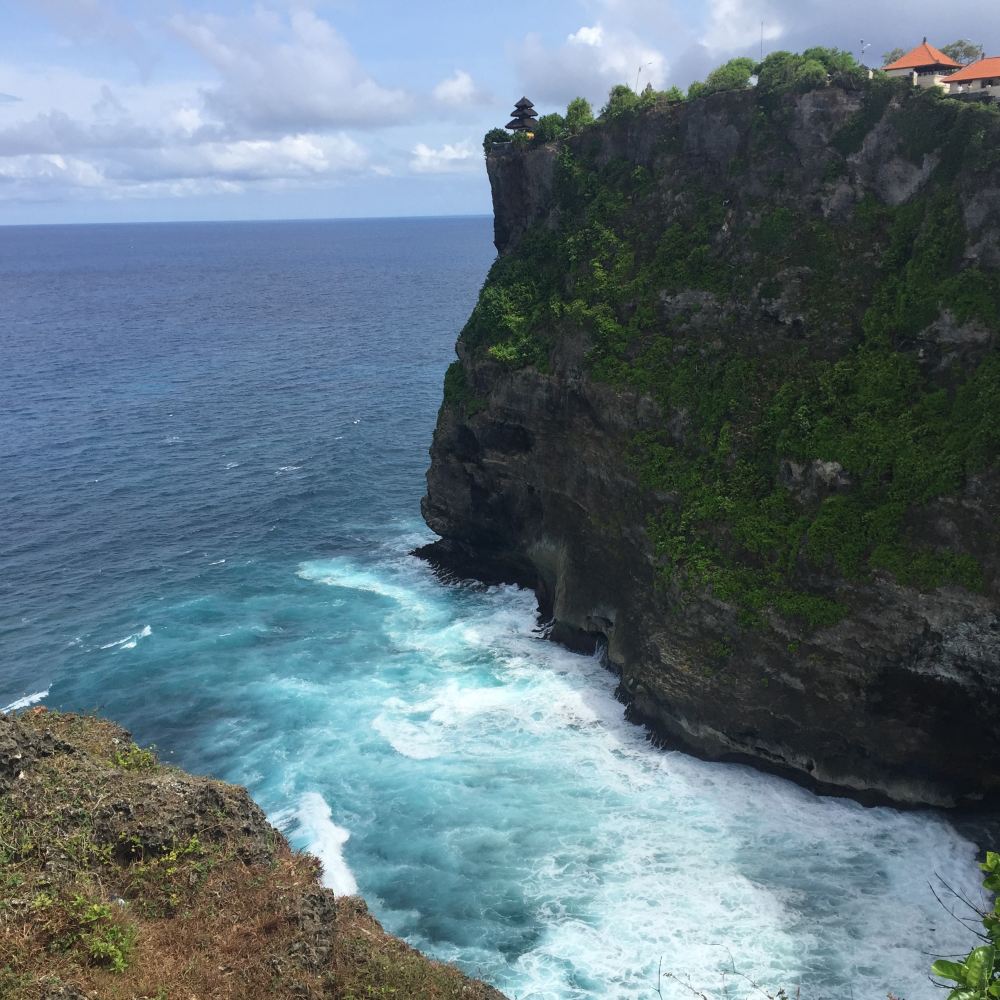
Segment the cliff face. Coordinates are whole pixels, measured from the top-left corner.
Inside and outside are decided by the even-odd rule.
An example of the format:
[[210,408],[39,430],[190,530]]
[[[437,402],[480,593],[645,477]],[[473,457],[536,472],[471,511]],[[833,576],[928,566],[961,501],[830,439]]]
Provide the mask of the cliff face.
[[271,1000],[378,996],[504,1000],[497,991],[419,953],[384,932],[358,897],[337,897],[319,884],[320,864],[314,857],[293,850],[243,789],[160,765],[151,751],[138,748],[123,729],[102,720],[35,710],[16,718],[0,715],[0,995],[7,1000],[106,1000],[184,996]]
[[627,114],[551,146],[500,147],[488,157],[500,255],[458,344],[435,434],[423,516],[440,537],[427,556],[461,575],[510,579],[535,588],[557,638],[583,646],[603,641],[630,715],[664,741],[712,757],[748,760],[823,787],[877,800],[948,805],[993,801],[1000,786],[997,736],[1000,719],[1000,361],[1000,113],[876,82],[856,90],[830,86],[800,94],[729,94]]

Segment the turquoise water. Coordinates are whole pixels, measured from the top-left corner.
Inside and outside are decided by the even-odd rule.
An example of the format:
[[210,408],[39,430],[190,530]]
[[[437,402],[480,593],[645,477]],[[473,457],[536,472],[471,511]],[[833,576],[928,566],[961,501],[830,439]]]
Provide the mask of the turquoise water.
[[[974,848],[939,818],[820,798],[776,778],[652,749],[611,696],[614,680],[594,658],[573,655],[543,640],[530,594],[443,584],[408,551],[430,538],[417,512],[443,371],[492,256],[489,219],[450,220],[0,229],[0,457],[4,486],[0,524],[0,706],[33,703],[109,714],[180,765],[246,784],[293,841],[318,853],[335,891],[360,891],[389,930],[524,999],[627,998],[652,995],[659,965],[701,989],[718,989],[731,966],[773,987],[803,985],[803,997],[935,997],[925,972],[931,957],[969,947],[961,927],[940,909],[926,883],[931,871],[974,893]],[[664,997],[691,995],[665,980]]]

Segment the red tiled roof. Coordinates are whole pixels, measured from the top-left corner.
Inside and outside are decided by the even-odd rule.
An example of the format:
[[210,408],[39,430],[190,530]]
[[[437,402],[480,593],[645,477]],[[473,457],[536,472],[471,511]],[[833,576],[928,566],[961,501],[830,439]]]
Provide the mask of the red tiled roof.
[[971,64],[946,78],[948,83],[957,82],[959,83],[991,78],[1000,78],[1000,57],[987,57]]
[[958,68],[961,64],[925,41],[900,58],[882,68],[885,70],[913,69],[932,66],[939,66],[953,68]]

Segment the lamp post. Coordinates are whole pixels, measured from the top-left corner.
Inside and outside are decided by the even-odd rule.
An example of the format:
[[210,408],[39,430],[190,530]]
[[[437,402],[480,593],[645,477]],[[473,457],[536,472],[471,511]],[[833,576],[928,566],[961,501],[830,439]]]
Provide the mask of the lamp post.
[[860,43],[859,64],[864,67],[864,55],[867,48],[871,47],[872,42],[867,43],[861,38]]
[[638,93],[638,87],[639,79],[641,72],[643,68],[647,68],[653,64],[651,60],[645,64],[641,64],[638,68],[636,77],[635,92]]

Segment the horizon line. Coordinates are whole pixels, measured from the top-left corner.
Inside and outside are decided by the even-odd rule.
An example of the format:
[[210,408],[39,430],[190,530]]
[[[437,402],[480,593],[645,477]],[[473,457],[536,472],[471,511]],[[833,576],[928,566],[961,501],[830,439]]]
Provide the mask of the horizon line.
[[454,219],[492,218],[493,213],[455,213],[453,214],[430,214],[367,216],[266,218],[226,219],[196,219],[138,220],[43,222],[29,223],[0,221],[0,229],[87,226],[171,225],[313,223],[337,222],[435,220]]

